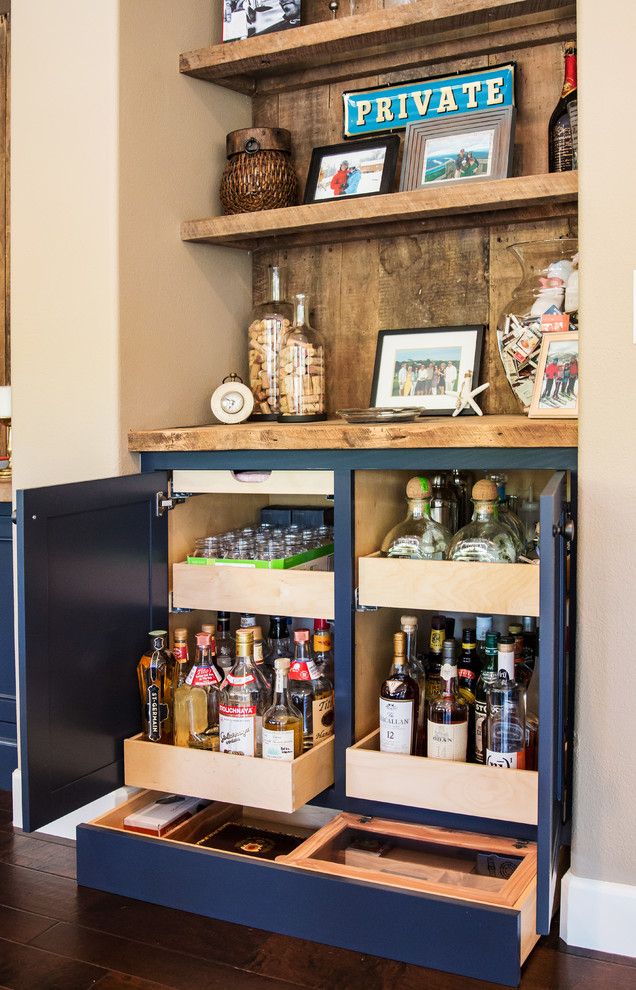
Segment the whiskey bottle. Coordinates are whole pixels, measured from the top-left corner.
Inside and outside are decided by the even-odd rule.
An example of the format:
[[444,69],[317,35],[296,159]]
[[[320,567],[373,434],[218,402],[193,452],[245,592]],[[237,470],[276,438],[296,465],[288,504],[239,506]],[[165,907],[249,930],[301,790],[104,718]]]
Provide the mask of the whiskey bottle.
[[323,619],[314,619],[313,646],[314,660],[321,673],[322,673],[333,682],[334,673],[331,631],[327,620]]
[[188,649],[188,634],[186,628],[177,628],[174,633],[173,655],[175,659],[175,667],[173,693],[174,744],[185,748],[188,744],[189,730],[189,711],[185,702],[190,689],[185,680],[191,666]]
[[303,748],[307,750],[332,735],[334,730],[334,695],[332,682],[318,669],[310,654],[309,645],[310,630],[306,629],[299,629],[294,632],[295,653],[289,672],[291,702],[301,713],[303,724]]
[[231,669],[235,661],[235,640],[230,631],[230,623],[231,617],[229,612],[219,611],[217,615],[216,640],[217,660],[219,666],[223,669],[224,673]]
[[381,552],[386,557],[423,560],[444,559],[451,536],[450,532],[432,519],[430,509],[431,487],[427,478],[415,477],[410,479],[406,487],[406,492],[408,509],[406,518],[400,523],[389,531],[382,544]]
[[416,617],[411,615],[403,615],[401,619],[401,629],[405,636],[405,646],[408,672],[418,686],[417,726],[415,751],[417,755],[423,755],[425,746],[424,739],[426,728],[426,671],[417,654],[417,641],[418,621]]
[[501,522],[499,518],[497,487],[491,480],[483,479],[474,484],[472,495],[474,510],[472,521],[456,533],[448,547],[448,556],[449,560],[485,562],[514,563],[517,558],[515,543],[508,526]]
[[497,681],[498,639],[497,632],[486,632],[484,662],[476,684],[475,697],[474,753],[475,763],[485,764],[485,731],[487,712],[487,698],[489,689]]
[[149,633],[150,639],[150,647],[140,660],[137,669],[142,711],[143,736],[148,741],[173,744],[173,705],[174,657],[167,647],[167,632],[163,630],[156,630]]
[[548,131],[549,161],[549,172],[569,171],[576,167],[576,152],[575,145],[577,114],[577,79],[576,48],[573,42],[565,45],[564,58],[565,64],[564,81],[561,95],[551,116]]
[[459,691],[468,706],[468,727],[467,760],[473,763],[475,756],[475,706],[477,683],[481,667],[477,654],[476,643],[476,634],[473,629],[463,629],[461,651],[458,663],[458,683]]
[[521,769],[525,769],[526,727],[526,709],[525,688],[515,682],[514,639],[510,635],[500,638],[498,650],[498,675],[496,681],[491,685],[487,695],[486,750],[486,764],[495,767]]
[[300,712],[293,704],[290,697],[288,686],[289,659],[280,657],[275,660],[275,682],[273,703],[266,711],[263,716],[262,754],[264,759],[292,761],[303,753],[303,720]]
[[192,748],[219,751],[219,697],[221,685],[224,678],[222,673],[215,663],[215,639],[205,632],[200,632],[196,634],[197,651],[195,661],[187,674],[186,683],[189,691],[184,700],[187,711],[189,732],[187,745]]
[[419,692],[417,683],[408,672],[406,653],[406,640],[404,632],[394,634],[394,653],[392,665],[387,678],[381,686],[379,702],[380,734],[380,748],[381,752],[415,754]]
[[455,653],[455,640],[445,640],[443,647],[443,661],[440,673],[442,688],[441,694],[429,703],[427,725],[427,755],[429,759],[440,759],[461,762],[465,762],[467,757],[468,727],[468,706],[458,689],[457,664]]
[[442,662],[443,646],[446,636],[446,617],[442,615],[433,615],[431,620],[430,643],[430,649],[426,661],[426,679],[425,698],[427,703],[441,693],[442,687],[440,673]]
[[266,686],[259,672],[253,663],[253,628],[237,629],[236,638],[236,661],[226,678],[226,685],[221,692],[219,708],[219,727],[220,751],[224,752],[253,757],[262,755],[262,715],[268,704]]

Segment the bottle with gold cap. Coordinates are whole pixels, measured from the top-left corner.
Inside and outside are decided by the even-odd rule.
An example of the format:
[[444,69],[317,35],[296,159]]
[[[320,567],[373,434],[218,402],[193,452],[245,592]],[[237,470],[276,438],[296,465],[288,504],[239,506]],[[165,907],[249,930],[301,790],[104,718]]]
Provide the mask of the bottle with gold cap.
[[261,756],[262,746],[262,716],[268,705],[267,687],[260,673],[253,663],[253,649],[254,637],[253,628],[244,628],[236,630],[236,661],[231,670],[227,673],[226,682],[221,692],[219,708],[219,735],[221,752],[253,757]]
[[412,477],[407,484],[406,491],[408,509],[406,518],[389,532],[382,543],[381,551],[386,557],[424,560],[444,559],[451,536],[449,531],[431,518],[430,505],[432,490],[428,479],[424,477]]
[[394,653],[392,665],[387,678],[381,686],[379,702],[380,730],[380,751],[385,752],[412,754],[416,753],[417,718],[419,699],[419,691],[417,683],[408,672],[406,649],[406,635],[402,632],[394,634]]
[[477,482],[473,487],[472,498],[474,509],[472,520],[468,525],[459,530],[452,539],[448,548],[448,560],[511,563],[516,561],[518,555],[509,528],[499,520],[497,487],[492,480],[484,479]]
[[292,703],[288,686],[288,674],[291,662],[288,658],[278,657],[275,662],[275,682],[273,703],[263,715],[263,759],[291,761],[303,754],[303,721],[301,713]]

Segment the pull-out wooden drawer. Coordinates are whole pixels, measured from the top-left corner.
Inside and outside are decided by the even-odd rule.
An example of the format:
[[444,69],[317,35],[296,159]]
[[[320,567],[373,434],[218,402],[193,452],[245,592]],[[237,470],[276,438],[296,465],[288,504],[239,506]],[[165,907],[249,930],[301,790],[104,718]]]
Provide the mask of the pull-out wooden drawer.
[[334,619],[334,573],[326,571],[294,569],[282,570],[220,565],[198,566],[186,563],[175,563],[173,567],[173,602],[175,607],[182,608],[223,610],[234,612],[249,612],[261,615],[285,615],[297,617],[313,616],[328,619]]
[[422,561],[387,558],[376,553],[359,559],[359,605],[364,606],[380,606],[449,612],[539,616],[540,567],[533,564],[508,564],[444,561]]
[[536,825],[538,810],[538,772],[526,770],[505,770],[473,764],[429,759],[423,757],[379,752],[379,730],[375,730],[346,751],[346,792],[348,796],[366,800],[476,817]]
[[283,470],[275,471],[188,470],[174,470],[172,477],[172,487],[174,492],[225,494],[301,495],[320,495],[329,496],[334,494],[334,476],[332,471]]
[[148,742],[139,735],[124,741],[125,783],[130,786],[176,793],[239,804],[246,804],[274,811],[290,813],[297,810],[334,783],[334,738],[327,739],[291,762],[261,759]]
[[[214,804],[162,839],[124,832],[123,817],[158,795],[144,793],[95,821],[77,828],[78,880],[80,884],[190,912],[385,957],[514,986],[520,981],[520,967],[536,942],[535,923],[536,854],[533,844],[347,815],[307,808],[298,816],[261,816],[254,823],[253,810]],[[294,851],[274,861],[197,845],[200,838],[236,818],[266,827],[306,837]]]

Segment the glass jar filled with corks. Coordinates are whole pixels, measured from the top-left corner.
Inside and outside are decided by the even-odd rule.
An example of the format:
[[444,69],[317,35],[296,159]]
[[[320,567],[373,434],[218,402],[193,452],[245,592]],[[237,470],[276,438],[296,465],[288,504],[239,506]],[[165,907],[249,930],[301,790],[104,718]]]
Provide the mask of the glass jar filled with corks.
[[248,350],[249,380],[254,399],[254,410],[251,419],[278,421],[280,412],[280,382],[279,363],[283,339],[292,325],[293,307],[286,299],[286,270],[279,266],[269,266],[267,276],[266,301],[254,308],[248,331]]
[[319,332],[309,325],[308,296],[302,293],[294,296],[294,308],[293,323],[283,335],[279,366],[279,405],[281,422],[306,422],[326,419],[325,347]]

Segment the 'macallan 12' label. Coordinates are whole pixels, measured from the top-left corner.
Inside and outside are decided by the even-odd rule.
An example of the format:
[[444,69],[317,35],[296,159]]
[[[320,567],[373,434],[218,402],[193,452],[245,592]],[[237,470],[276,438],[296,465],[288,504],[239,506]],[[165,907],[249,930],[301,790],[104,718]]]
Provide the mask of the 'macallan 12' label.
[[219,729],[220,751],[253,757],[256,753],[256,706],[240,706],[220,704],[219,709]]
[[414,704],[412,700],[397,700],[380,698],[380,751],[387,752],[411,754],[412,750],[414,719]]

